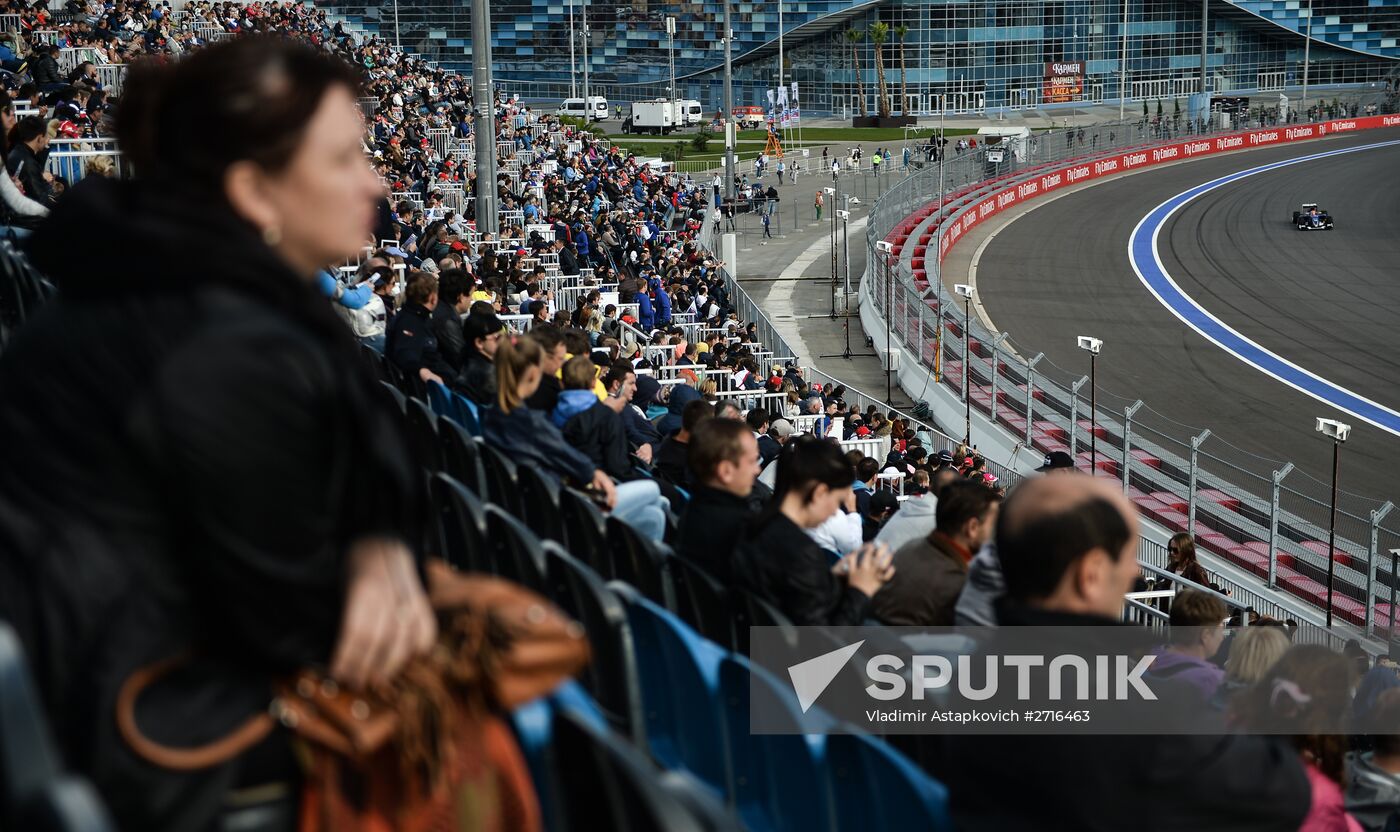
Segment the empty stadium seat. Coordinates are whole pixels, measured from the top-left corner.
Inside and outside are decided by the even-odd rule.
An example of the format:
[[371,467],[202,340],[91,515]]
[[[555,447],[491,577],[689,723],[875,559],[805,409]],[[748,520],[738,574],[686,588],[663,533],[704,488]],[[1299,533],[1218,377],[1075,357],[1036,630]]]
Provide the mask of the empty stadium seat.
[[390,381],[383,381],[380,385],[380,389],[401,415],[405,413],[407,397]]
[[706,571],[680,556],[675,556],[670,560],[671,574],[676,602],[676,612],[681,619],[707,639],[730,649],[735,649],[733,628],[726,588]]
[[560,513],[566,547],[571,554],[593,568],[600,576],[609,577],[613,574],[611,555],[606,537],[605,518],[601,511],[587,495],[574,489],[564,488],[559,493]]
[[[826,737],[820,735],[806,736],[800,733],[807,724],[790,687],[754,667],[741,656],[729,656],[721,662],[719,677],[726,735],[734,781],[732,789],[735,810],[746,827],[754,832],[807,832],[832,829],[833,808],[823,760]],[[750,714],[761,713],[766,725],[789,733],[756,733],[750,730]]]
[[487,542],[496,574],[539,592],[547,591],[545,558],[543,545],[538,537],[515,517],[510,515],[493,503],[485,506]]
[[457,481],[477,495],[485,494],[487,481],[478,444],[464,427],[452,418],[439,417],[439,439],[443,447],[444,461],[444,470],[453,476]]
[[615,582],[609,586],[622,601],[626,609],[636,655],[648,747],[653,758],[665,768],[687,770],[712,789],[717,796],[724,796],[729,781],[718,691],[718,671],[727,651],[704,639],[669,612],[624,583]]
[[[603,731],[568,708],[555,709],[551,744],[556,768],[554,774],[560,807],[559,815],[568,830],[618,830],[622,832],[650,832],[657,829],[672,832],[707,832],[714,820],[711,816],[703,821],[659,781],[660,777],[654,766],[635,748],[611,732]],[[727,828],[737,830],[737,823]]]
[[560,514],[559,499],[560,484],[532,466],[517,466],[516,473],[523,518],[532,531],[542,537],[564,543],[563,524]]
[[556,546],[543,547],[546,564],[549,597],[584,626],[590,641],[592,657],[581,678],[612,726],[641,744],[645,741],[644,723],[640,708],[640,690],[630,628],[625,610],[620,602],[592,569]]
[[882,742],[863,734],[832,734],[825,739],[826,766],[830,777],[837,827],[842,830],[882,829],[887,830],[919,829],[934,832],[950,832],[953,828],[949,812],[947,789]]
[[444,457],[436,426],[437,417],[426,403],[416,398],[408,398],[405,407],[405,425],[411,452],[417,464],[431,475],[444,469]]
[[668,546],[646,539],[630,526],[614,517],[609,517],[606,522],[606,532],[613,568],[612,577],[632,585],[644,595],[669,610],[676,610],[675,594],[670,575],[669,562],[674,556]]
[[439,526],[440,554],[451,566],[464,571],[488,571],[492,564],[486,541],[486,519],[485,508],[477,496],[448,474],[440,472],[429,481],[429,489]]
[[485,494],[490,501],[498,504],[515,516],[523,516],[524,512],[521,503],[515,464],[494,446],[478,440],[476,443],[485,476],[484,485]]

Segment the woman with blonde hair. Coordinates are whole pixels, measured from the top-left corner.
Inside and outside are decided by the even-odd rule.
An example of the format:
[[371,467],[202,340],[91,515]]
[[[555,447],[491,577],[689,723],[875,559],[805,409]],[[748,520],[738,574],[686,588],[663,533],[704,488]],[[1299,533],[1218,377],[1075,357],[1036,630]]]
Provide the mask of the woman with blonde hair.
[[712,378],[707,378],[700,382],[698,389],[702,399],[713,404],[718,398],[717,394],[718,390],[716,381]]
[[1216,705],[1225,706],[1239,693],[1265,677],[1277,661],[1287,652],[1291,643],[1283,628],[1276,626],[1255,625],[1244,628],[1233,637],[1225,667],[1225,677],[1215,695]]

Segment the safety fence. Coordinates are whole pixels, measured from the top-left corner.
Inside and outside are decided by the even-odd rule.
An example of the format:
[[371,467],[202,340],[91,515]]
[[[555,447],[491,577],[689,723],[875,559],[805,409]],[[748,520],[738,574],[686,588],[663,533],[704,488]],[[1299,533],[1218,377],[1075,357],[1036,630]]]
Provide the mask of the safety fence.
[[[1375,115],[1154,142],[1124,148],[1122,131],[1109,129],[1111,152],[1071,157],[1079,149],[1078,130],[1040,136],[1039,149],[1061,159],[1024,165],[1020,170],[992,178],[983,161],[947,159],[943,173],[925,171],[901,181],[873,206],[868,225],[868,270],[861,294],[887,322],[892,349],[931,371],[927,379],[950,388],[967,405],[1012,435],[1020,447],[1071,453],[1082,467],[1116,478],[1144,514],[1171,531],[1191,531],[1199,546],[1314,607],[1327,607],[1329,484],[1313,479],[1290,464],[1259,458],[1200,428],[1179,424],[1153,411],[1140,400],[1091,390],[1089,377],[1055,366],[1033,350],[1019,347],[1007,333],[988,333],[940,277],[940,264],[951,246],[983,221],[1022,202],[1054,190],[1131,169],[1247,147],[1269,145],[1400,124],[1400,115]],[[1338,501],[1333,613],[1370,634],[1390,628],[1395,571],[1389,551],[1400,548],[1400,520],[1390,502],[1342,492]],[[1394,97],[1355,103],[1358,111],[1396,112]]]

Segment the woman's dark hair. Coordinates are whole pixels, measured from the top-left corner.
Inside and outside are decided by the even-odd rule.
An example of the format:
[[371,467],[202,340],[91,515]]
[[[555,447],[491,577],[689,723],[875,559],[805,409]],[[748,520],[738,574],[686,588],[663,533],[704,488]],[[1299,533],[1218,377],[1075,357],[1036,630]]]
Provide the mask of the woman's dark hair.
[[250,161],[273,173],[286,167],[295,155],[307,125],[329,89],[342,85],[354,94],[360,86],[356,70],[342,60],[287,39],[270,36],[245,36],[211,46],[170,65],[144,61],[131,66],[115,125],[120,146],[142,178],[169,178],[208,195],[222,195],[224,172],[237,161]]
[[794,438],[783,449],[779,456],[773,497],[754,521],[762,525],[779,513],[784,498],[790,493],[800,495],[805,503],[810,501],[817,485],[825,485],[830,489],[850,488],[855,480],[854,467],[838,444],[834,441],[808,434]]
[[1347,738],[1341,727],[1348,724],[1352,682],[1355,678],[1353,661],[1321,645],[1294,645],[1281,657],[1262,679],[1234,699],[1232,705],[1240,725],[1255,733],[1289,736],[1295,749],[1308,755],[1320,772],[1337,783],[1343,783]]

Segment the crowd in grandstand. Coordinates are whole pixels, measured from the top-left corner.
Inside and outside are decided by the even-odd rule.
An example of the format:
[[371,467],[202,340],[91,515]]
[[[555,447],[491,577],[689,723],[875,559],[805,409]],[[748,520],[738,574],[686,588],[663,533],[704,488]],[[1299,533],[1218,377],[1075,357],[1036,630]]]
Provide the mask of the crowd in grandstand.
[[[421,468],[392,401],[366,368],[374,365],[409,391],[451,402],[477,439],[560,488],[570,488],[725,586],[751,593],[794,625],[1115,625],[1140,578],[1137,515],[1119,489],[1082,473],[1060,452],[1009,493],[973,448],[941,448],[900,414],[848,403],[845,387],[811,381],[790,357],[772,355],[738,316],[716,260],[696,240],[708,201],[705,189],[516,103],[496,100],[500,233],[477,231],[475,166],[461,148],[477,137],[470,84],[371,38],[360,40],[299,5],[193,4],[187,12],[230,33],[281,32],[297,38],[237,37],[206,49],[170,27],[167,7],[117,2],[59,27],[66,44],[98,44],[108,55],[191,54],[134,67],[111,124],[136,178],[89,177],[60,198],[21,174],[22,200],[0,185],[10,212],[43,218],[27,245],[30,260],[59,286],[59,297],[6,349],[0,368],[1,418],[10,451],[0,471],[0,612],[28,647],[67,762],[92,778],[124,829],[211,828],[231,791],[301,777],[287,734],[275,733],[232,763],[176,774],[137,757],[118,735],[110,717],[125,679],[151,662],[196,649],[178,684],[152,688],[140,710],[148,732],[175,746],[203,743],[265,706],[269,681],[313,665],[350,689],[382,688],[440,637],[425,589],[426,559],[437,554]],[[1258,618],[1233,629],[1187,534],[1172,539],[1170,572],[1193,584],[1170,603],[1171,637],[1153,671],[1198,699],[1200,717],[1273,736],[954,737],[939,766],[960,830],[1052,829],[1385,830],[1400,822],[1400,683],[1394,663],[1293,642],[1286,623]],[[103,268],[75,254],[75,229],[101,234]],[[11,147],[42,151],[9,109]],[[1349,708],[1353,736],[1311,730]],[[50,106],[67,107],[87,84],[78,76]],[[96,122],[103,108],[89,88],[84,118]],[[25,9],[30,26],[49,25],[40,9]]]

